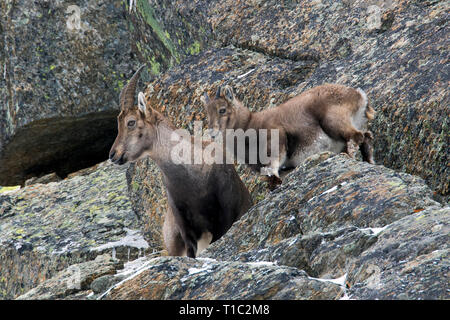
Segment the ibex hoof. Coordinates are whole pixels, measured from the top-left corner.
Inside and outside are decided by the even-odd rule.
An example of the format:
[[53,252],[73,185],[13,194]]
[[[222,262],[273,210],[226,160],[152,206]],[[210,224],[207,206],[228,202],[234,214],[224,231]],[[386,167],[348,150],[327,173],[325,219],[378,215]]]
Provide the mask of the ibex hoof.
[[271,191],[275,190],[278,186],[282,184],[282,180],[279,178],[275,176],[271,176],[268,181],[268,189]]
[[373,140],[373,135],[371,131],[366,131],[364,134],[364,136],[366,139]]

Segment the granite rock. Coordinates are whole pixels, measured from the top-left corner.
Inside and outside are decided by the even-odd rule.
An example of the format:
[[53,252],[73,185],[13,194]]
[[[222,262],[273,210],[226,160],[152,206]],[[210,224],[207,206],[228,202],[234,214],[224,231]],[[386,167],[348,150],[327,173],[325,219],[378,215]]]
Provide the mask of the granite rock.
[[128,261],[153,250],[143,238],[139,227],[139,223],[128,198],[124,167],[118,167],[108,163],[102,163],[91,175],[75,177],[58,182],[33,185],[0,195],[0,298],[12,298],[22,294],[71,265],[92,260],[99,255],[107,253],[122,261]]
[[184,257],[163,257],[150,260],[147,266],[114,287],[105,295],[104,299],[253,299],[335,299],[344,295],[344,289],[340,286],[330,282],[325,282],[309,278],[306,273],[297,269],[274,265],[270,263],[256,263],[220,262],[209,259],[192,259]]
[[116,117],[118,113],[118,95],[125,82],[132,74],[138,62],[131,48],[124,11],[124,1],[95,1],[91,0],[71,1],[59,0],[55,1],[5,0],[0,5],[0,185],[21,185],[28,178],[54,172],[63,178],[70,173],[105,160],[116,133]]

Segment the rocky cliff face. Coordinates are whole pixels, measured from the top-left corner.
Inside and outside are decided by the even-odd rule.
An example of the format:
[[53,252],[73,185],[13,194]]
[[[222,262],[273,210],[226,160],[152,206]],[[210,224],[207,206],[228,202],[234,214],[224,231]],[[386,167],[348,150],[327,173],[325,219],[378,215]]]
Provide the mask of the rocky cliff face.
[[5,0],[0,4],[0,65],[1,69],[0,84],[0,185],[20,185],[29,177],[54,172],[62,176],[104,160],[116,133],[115,124],[118,107],[117,96],[124,83],[132,74],[137,62],[131,49],[122,1],[37,1],[23,0],[15,1]]
[[[193,130],[193,121],[206,119],[200,97],[206,91],[212,96],[220,85],[231,84],[239,98],[254,111],[275,106],[313,86],[329,81],[364,88],[377,113],[371,127],[375,137],[376,166],[329,153],[315,156],[289,174],[281,187],[269,193],[263,180],[240,165],[237,170],[251,192],[255,205],[220,239],[209,247],[198,259],[165,256],[160,231],[167,202],[159,170],[149,158],[124,168],[105,163],[57,182],[30,185],[22,189],[0,194],[0,298],[30,299],[448,299],[449,188],[448,73],[448,3],[439,1],[273,1],[137,0],[135,7],[128,8],[128,2],[78,2],[82,18],[79,25],[69,18],[76,12],[66,12],[68,3],[62,1],[31,4],[25,1],[2,2],[2,19],[0,59],[4,67],[1,123],[0,158],[4,175],[26,177],[26,168],[17,159],[38,155],[36,165],[49,166],[45,171],[59,173],[53,164],[42,159],[53,156],[35,148],[48,141],[67,157],[77,157],[86,143],[75,145],[63,132],[84,143],[92,134],[114,140],[113,125],[120,83],[133,72],[133,55],[148,65],[152,79],[145,88],[147,100],[178,126]],[[34,101],[62,82],[58,75],[69,72],[60,56],[49,52],[70,53],[66,61],[76,61],[77,73],[63,87],[70,92],[47,104]],[[59,29],[36,37],[53,49],[35,53],[28,47],[25,34],[31,30],[41,31],[43,18],[52,20]],[[25,95],[28,86],[18,87],[28,77],[43,87]],[[35,77],[52,57],[51,77]],[[84,32],[69,33],[68,21]],[[100,144],[88,144],[91,150],[101,150]],[[81,77],[94,69],[98,76]],[[47,176],[28,183],[47,182]],[[75,51],[78,44],[90,49]],[[91,90],[80,96],[77,90]],[[108,77],[99,82],[103,72]]]

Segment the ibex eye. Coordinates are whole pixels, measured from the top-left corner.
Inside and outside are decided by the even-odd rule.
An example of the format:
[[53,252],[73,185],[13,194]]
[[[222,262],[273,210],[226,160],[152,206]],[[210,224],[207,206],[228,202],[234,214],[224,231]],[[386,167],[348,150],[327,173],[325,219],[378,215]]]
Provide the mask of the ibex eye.
[[127,124],[128,126],[129,127],[133,127],[136,123],[136,121],[134,120],[130,120],[130,122],[129,120]]
[[225,114],[226,113],[226,109],[224,108],[219,110],[219,114]]

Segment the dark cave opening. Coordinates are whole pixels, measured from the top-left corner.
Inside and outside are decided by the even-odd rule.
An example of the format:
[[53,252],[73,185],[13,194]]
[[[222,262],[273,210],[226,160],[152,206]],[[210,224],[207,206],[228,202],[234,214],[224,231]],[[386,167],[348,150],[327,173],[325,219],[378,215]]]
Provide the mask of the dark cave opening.
[[65,178],[69,174],[95,165],[103,161],[107,160],[110,149],[117,135],[117,125],[116,118],[119,111],[105,111],[86,115],[79,117],[70,117],[46,119],[33,122],[20,129],[6,147],[0,158],[0,185],[23,185],[26,180],[33,177],[39,177],[51,173],[55,173],[61,178]]

